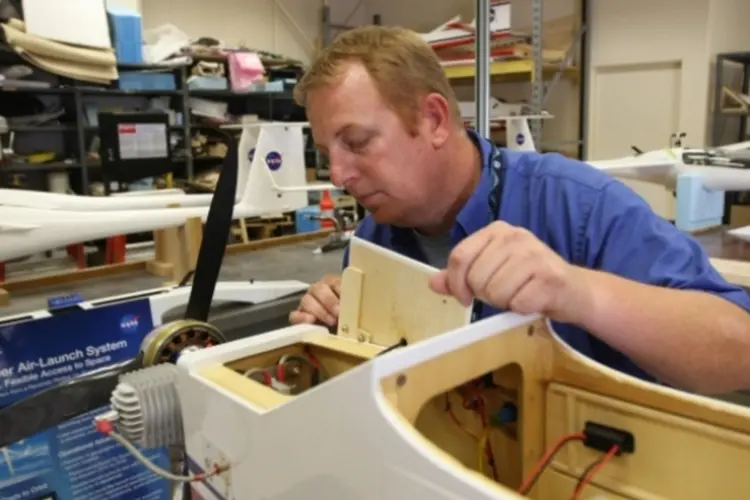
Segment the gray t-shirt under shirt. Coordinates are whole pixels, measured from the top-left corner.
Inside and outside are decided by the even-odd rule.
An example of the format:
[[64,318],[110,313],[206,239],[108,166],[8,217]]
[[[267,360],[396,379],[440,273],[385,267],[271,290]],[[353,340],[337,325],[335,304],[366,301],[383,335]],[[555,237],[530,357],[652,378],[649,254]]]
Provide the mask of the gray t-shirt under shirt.
[[446,267],[448,258],[452,248],[450,231],[442,235],[432,236],[427,236],[414,231],[417,240],[423,252],[427,259],[427,263],[431,266],[442,270]]

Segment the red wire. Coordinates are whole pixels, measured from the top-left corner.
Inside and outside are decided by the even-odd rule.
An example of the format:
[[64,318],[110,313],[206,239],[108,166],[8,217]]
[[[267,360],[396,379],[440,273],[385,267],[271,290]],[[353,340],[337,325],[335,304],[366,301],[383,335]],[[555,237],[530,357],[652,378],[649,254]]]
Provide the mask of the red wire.
[[[486,429],[488,425],[486,413],[486,401],[484,395],[481,393],[483,388],[478,382],[468,384],[465,387],[470,394],[463,396],[463,407],[478,414],[481,420],[482,428]],[[488,443],[484,450],[488,463],[492,465],[492,470],[493,478],[498,481],[499,477],[493,449]]]
[[578,484],[570,500],[577,500],[580,494],[591,481],[597,472],[602,469],[604,465],[605,465],[615,457],[619,450],[619,446],[615,445],[610,448],[610,449],[606,455],[588,471]]
[[522,485],[519,489],[519,493],[526,495],[531,488],[535,483],[538,477],[547,466],[557,452],[567,443],[574,440],[584,440],[584,433],[577,433],[564,436],[561,438],[550,448],[546,451],[544,455],[537,463],[525,479]]
[[308,357],[316,370],[320,368],[320,364],[317,358],[309,347],[307,348],[306,349],[306,353]]

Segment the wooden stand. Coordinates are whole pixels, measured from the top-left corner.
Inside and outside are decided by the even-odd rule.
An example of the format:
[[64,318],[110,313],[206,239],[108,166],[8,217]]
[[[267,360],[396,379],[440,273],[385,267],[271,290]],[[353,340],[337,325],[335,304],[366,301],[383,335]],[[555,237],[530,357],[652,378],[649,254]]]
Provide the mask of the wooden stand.
[[147,272],[159,276],[167,278],[167,285],[178,283],[195,267],[202,239],[203,226],[201,217],[196,217],[187,220],[183,226],[154,231],[155,252],[154,259],[146,263]]

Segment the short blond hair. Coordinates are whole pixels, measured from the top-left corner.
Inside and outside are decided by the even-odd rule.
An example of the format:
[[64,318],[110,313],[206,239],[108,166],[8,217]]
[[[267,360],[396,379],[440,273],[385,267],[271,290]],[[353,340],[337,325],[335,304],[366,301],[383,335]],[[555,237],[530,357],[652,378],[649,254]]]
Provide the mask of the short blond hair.
[[419,110],[418,99],[430,93],[438,93],[448,101],[451,118],[458,123],[461,117],[455,94],[435,52],[417,33],[404,28],[379,26],[365,26],[343,32],[317,56],[294,89],[294,99],[298,105],[305,107],[309,92],[335,83],[347,63],[361,63],[374,81],[380,93],[388,104],[399,116],[407,130],[415,134]]

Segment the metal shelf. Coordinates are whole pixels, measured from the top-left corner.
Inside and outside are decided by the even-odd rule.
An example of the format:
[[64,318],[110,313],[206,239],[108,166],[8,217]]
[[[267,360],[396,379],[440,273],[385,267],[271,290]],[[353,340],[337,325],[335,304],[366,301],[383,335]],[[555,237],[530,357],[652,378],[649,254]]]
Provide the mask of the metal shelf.
[[[495,81],[534,81],[535,62],[531,59],[524,59],[522,60],[516,60],[495,62],[491,62],[489,66],[489,75]],[[476,74],[476,68],[474,63],[466,63],[468,64],[454,65],[444,67],[444,71],[450,80],[473,79]],[[566,67],[560,70],[558,65],[547,63],[543,67],[545,81],[555,76],[558,71],[562,71],[564,77],[569,77],[574,78],[578,76],[579,70],[573,67]]]
[[[151,72],[155,71],[170,72],[175,76],[176,89],[122,89],[104,86],[96,86],[67,79],[60,79],[61,84],[53,87],[32,86],[28,87],[12,87],[0,86],[0,93],[54,96],[59,96],[67,119],[60,124],[15,126],[10,126],[9,131],[23,134],[76,133],[71,143],[76,143],[77,153],[66,152],[70,159],[40,164],[26,163],[11,164],[0,167],[0,174],[14,174],[63,171],[76,172],[80,177],[80,193],[88,193],[90,180],[89,169],[99,169],[98,161],[88,158],[86,147],[90,134],[98,131],[98,127],[86,125],[84,103],[86,99],[108,97],[122,98],[137,97],[145,98],[166,97],[175,99],[169,106],[182,114],[182,124],[169,127],[171,133],[181,133],[189,147],[192,130],[211,130],[217,126],[194,124],[188,98],[195,97],[227,101],[234,114],[255,114],[264,119],[284,119],[278,117],[294,114],[297,107],[292,103],[291,91],[277,92],[262,91],[256,92],[236,92],[229,90],[196,90],[187,88],[187,67],[156,67],[149,65],[118,65],[119,70]],[[192,179],[194,175],[194,163],[215,162],[212,158],[193,157],[188,146],[188,153],[174,163],[185,166],[187,178]]]
[[[578,156],[582,158],[585,152],[586,128],[585,119],[587,90],[586,85],[588,46],[587,31],[589,0],[581,0],[581,25],[561,64],[546,63],[543,59],[543,0],[532,0],[532,58],[528,59],[497,62],[491,62],[487,52],[490,44],[489,21],[490,0],[476,0],[476,60],[474,64],[445,67],[445,74],[452,80],[475,78],[475,90],[477,129],[480,134],[488,135],[490,130],[489,117],[489,86],[493,83],[508,81],[531,81],[531,114],[540,115],[551,92],[561,78],[577,78],[579,85],[579,120],[581,124],[578,133]],[[532,119],[530,125],[535,144],[541,144],[542,140],[541,121]],[[571,63],[580,47],[579,67],[573,67]]]

